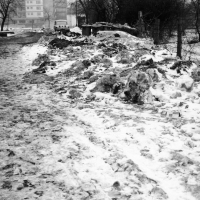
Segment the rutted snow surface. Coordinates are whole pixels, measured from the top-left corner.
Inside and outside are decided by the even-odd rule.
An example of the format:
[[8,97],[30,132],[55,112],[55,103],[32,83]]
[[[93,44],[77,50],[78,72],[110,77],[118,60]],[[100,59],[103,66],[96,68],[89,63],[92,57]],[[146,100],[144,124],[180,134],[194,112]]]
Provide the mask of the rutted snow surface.
[[[155,110],[144,109],[140,106],[121,103],[117,98],[102,94],[97,94],[102,100],[89,103],[82,103],[72,104],[69,99],[54,93],[44,84],[34,85],[22,84],[22,74],[32,69],[31,62],[38,54],[47,51],[44,47],[33,45],[24,48],[12,58],[2,59],[0,69],[0,126],[0,200],[38,199],[45,200],[84,199],[105,200],[110,199],[151,200],[165,199],[174,200],[187,200],[200,199],[199,186],[199,171],[200,129],[197,125],[199,118],[199,110],[196,103],[188,101],[189,108],[181,111],[187,115],[193,115],[196,119],[189,119],[191,123],[181,127],[178,126],[179,121],[168,120],[167,117],[162,117],[156,109],[160,105],[155,105]],[[172,110],[176,102],[169,102],[166,106],[166,110]],[[192,191],[193,195],[188,191]]]

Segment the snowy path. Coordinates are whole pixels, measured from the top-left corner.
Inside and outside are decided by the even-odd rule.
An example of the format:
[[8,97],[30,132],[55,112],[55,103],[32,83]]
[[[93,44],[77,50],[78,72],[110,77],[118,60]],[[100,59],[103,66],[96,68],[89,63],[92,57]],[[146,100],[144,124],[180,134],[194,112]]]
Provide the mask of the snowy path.
[[[87,199],[100,200],[114,199],[147,200],[167,199],[172,200],[185,200],[200,199],[199,184],[195,178],[199,173],[199,146],[198,141],[192,142],[189,136],[183,135],[177,126],[178,121],[173,122],[160,117],[154,108],[143,110],[140,106],[124,104],[116,98],[105,95],[101,100],[88,103],[82,102],[71,104],[70,100],[51,91],[48,84],[29,85],[22,82],[23,74],[31,69],[31,63],[38,53],[43,53],[46,49],[35,45],[31,47],[25,47],[12,58],[1,59],[0,74],[0,180],[0,200],[34,199],[45,200],[62,200],[66,199],[81,200]],[[186,189],[185,184],[195,194],[196,198],[191,195]]]

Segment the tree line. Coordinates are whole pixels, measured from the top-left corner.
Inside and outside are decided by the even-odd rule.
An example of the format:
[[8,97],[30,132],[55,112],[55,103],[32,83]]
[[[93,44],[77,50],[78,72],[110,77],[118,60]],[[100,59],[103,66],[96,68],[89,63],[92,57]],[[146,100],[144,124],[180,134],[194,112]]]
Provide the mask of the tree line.
[[0,12],[1,26],[1,30],[2,32],[6,21],[7,20],[8,20],[11,15],[16,12],[16,8],[20,6],[21,2],[20,0],[0,0]]
[[[103,21],[103,22],[118,23],[122,24],[126,23],[131,26],[135,26],[137,22],[138,18],[138,12],[142,11],[143,15],[143,19],[145,23],[146,29],[150,28],[154,23],[156,18],[160,20],[160,34],[161,38],[166,30],[169,36],[170,36],[176,28],[179,21],[181,21],[183,29],[187,29],[191,22],[193,23],[195,27],[200,39],[200,4],[200,0],[76,0],[76,9],[78,14],[84,14],[86,19],[86,23],[91,23]],[[16,8],[21,6],[23,0],[0,0],[0,16],[1,30],[3,30],[6,20],[16,12]]]
[[200,24],[199,20],[200,16],[200,0],[78,0],[79,13],[80,11],[85,15],[86,19],[86,23],[91,23],[105,21],[103,22],[120,23],[122,24],[127,23],[131,26],[136,25],[138,18],[138,12],[142,10],[143,18],[145,22],[146,28],[151,27],[154,23],[156,19],[160,19],[160,32],[161,38],[166,30],[169,36],[170,36],[175,28],[176,29],[179,21],[181,18],[183,30],[191,26],[191,22],[194,23],[194,27],[196,28],[199,35],[200,36],[199,26]]

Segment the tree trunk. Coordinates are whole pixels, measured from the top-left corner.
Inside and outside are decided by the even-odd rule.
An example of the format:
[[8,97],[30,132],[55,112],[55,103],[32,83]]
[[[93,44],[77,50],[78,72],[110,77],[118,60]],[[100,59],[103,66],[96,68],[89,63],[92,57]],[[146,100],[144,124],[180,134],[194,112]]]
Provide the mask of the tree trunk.
[[32,29],[33,31],[34,21],[34,20],[32,20]]
[[159,31],[160,33],[160,20],[158,19],[157,18],[154,25],[153,36],[154,40],[154,44],[157,45],[161,42],[160,41],[159,39],[160,39],[159,35],[160,35]]
[[50,18],[48,21],[48,26],[50,29]]
[[168,29],[168,37],[171,38],[172,36],[172,29],[171,25]]
[[1,26],[1,30],[2,32],[5,24],[5,20],[7,19],[3,18],[2,21]]
[[196,31],[199,37],[198,39],[200,42],[200,30],[199,29],[198,22],[197,20],[195,27],[196,25]]
[[200,42],[200,37],[199,22],[199,14],[200,4],[200,0],[195,0],[197,1],[192,0],[193,5],[195,10],[195,24],[196,32],[199,36],[199,40]]
[[[83,9],[86,17],[86,24],[88,24],[89,20],[88,10],[87,7],[84,4],[82,0],[79,0],[80,3]],[[77,20],[77,16],[76,16],[76,20]],[[77,9],[76,9],[76,12],[77,12]],[[76,2],[78,2],[76,1]],[[77,15],[77,13],[76,14]],[[78,25],[76,24],[76,25]],[[77,6],[77,5],[76,5]],[[76,22],[77,23],[77,22]]]
[[177,48],[177,56],[181,58],[180,59],[182,58],[182,27],[181,18],[178,19],[178,22],[177,33],[178,31],[177,38],[178,36],[177,41],[178,39]]
[[170,39],[173,35],[173,21],[171,20],[170,24],[169,22],[168,31],[168,36]]
[[200,40],[200,35],[199,22],[199,12],[197,11],[196,15],[196,19],[195,24],[197,34],[198,32],[199,38],[199,42]]
[[86,19],[86,24],[90,23],[89,22],[89,18],[88,14],[85,13]]
[[159,35],[159,40],[162,41],[163,41],[165,31],[164,33],[164,27],[161,26],[160,28]]

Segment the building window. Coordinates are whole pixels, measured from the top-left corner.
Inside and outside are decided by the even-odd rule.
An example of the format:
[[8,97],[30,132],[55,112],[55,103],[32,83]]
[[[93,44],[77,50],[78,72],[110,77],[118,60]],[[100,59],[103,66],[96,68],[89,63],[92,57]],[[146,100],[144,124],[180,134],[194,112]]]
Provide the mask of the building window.
[[41,7],[37,7],[36,6],[37,10],[41,10]]
[[37,15],[40,16],[41,16],[41,12],[37,12]]
[[36,2],[36,4],[40,4],[40,1],[38,0]]
[[30,14],[33,15],[33,13]]
[[29,9],[29,7],[26,8]]

